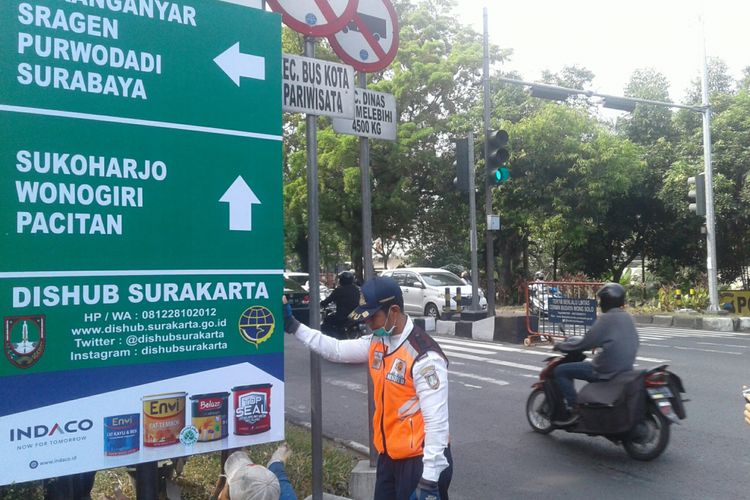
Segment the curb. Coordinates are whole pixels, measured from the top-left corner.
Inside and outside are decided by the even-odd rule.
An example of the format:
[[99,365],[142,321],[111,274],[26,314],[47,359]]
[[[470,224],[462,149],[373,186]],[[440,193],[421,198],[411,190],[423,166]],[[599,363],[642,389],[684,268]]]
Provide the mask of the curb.
[[737,317],[693,314],[681,315],[655,314],[657,315],[632,314],[633,318],[637,325],[650,325],[675,327],[718,332],[735,332],[750,333],[750,317]]
[[[348,440],[322,433],[322,436],[326,439],[345,447],[359,454],[363,455],[364,458],[369,459],[369,447],[355,441]],[[304,420],[300,420],[286,415],[286,421],[295,425],[311,430],[311,422]]]
[[[435,320],[431,318],[414,318],[415,323],[431,333],[475,340],[521,343],[527,335],[525,315],[513,315],[506,314],[494,316],[494,329],[492,318],[484,318],[475,322],[465,321],[451,321]],[[631,314],[637,325],[644,325],[681,328],[718,332],[729,332],[750,333],[750,317],[737,317],[691,314],[657,314],[653,315],[643,314]]]

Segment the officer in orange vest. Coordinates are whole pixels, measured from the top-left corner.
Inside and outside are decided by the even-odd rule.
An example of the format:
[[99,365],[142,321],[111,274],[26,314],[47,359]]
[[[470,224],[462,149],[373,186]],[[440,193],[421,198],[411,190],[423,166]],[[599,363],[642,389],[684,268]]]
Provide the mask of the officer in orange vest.
[[285,304],[285,331],[293,334],[311,349],[330,361],[349,363],[367,362],[373,383],[375,409],[373,417],[374,445],[379,453],[374,500],[448,500],[448,489],[452,475],[452,458],[449,445],[448,392],[447,359],[438,344],[404,313],[402,291],[391,277],[374,277],[362,286],[359,306],[349,315],[353,320],[365,323],[369,334],[354,340],[337,340],[298,322],[291,314],[291,307]]

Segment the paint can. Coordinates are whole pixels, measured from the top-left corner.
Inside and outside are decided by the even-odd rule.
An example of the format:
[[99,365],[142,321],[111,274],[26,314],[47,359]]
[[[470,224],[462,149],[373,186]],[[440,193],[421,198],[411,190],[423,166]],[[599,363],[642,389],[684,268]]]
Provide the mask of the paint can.
[[179,433],[185,426],[186,413],[185,408],[186,392],[151,395],[143,397],[143,445],[147,447],[155,447],[172,445],[179,442]]
[[139,451],[140,447],[140,415],[136,413],[105,417],[103,426],[104,432],[104,452],[106,456],[117,456],[131,454]]
[[261,433],[270,430],[271,426],[271,420],[270,405],[272,384],[258,384],[241,386],[232,388],[233,397],[234,419],[234,434],[239,435],[249,435]]
[[228,436],[228,392],[194,395],[190,397],[191,403],[191,419],[192,425],[198,429],[199,434],[198,441],[205,442],[218,440]]

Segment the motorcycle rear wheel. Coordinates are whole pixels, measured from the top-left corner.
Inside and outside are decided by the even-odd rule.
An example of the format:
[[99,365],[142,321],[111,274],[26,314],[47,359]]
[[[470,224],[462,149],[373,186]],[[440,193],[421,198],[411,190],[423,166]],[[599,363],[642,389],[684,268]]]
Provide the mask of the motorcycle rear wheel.
[[623,445],[628,455],[634,459],[644,461],[649,461],[661,455],[668,445],[670,433],[670,424],[666,417],[653,405],[649,405],[643,420],[632,429],[629,436],[623,440]]
[[534,431],[541,434],[549,434],[554,428],[550,416],[550,410],[544,390],[536,388],[528,397],[526,407],[526,414],[528,422]]

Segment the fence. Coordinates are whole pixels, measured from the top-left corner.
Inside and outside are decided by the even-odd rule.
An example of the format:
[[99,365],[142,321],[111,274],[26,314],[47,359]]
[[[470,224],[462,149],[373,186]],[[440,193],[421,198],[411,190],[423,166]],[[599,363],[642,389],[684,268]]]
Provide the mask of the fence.
[[526,323],[528,335],[524,341],[527,346],[543,341],[554,343],[555,339],[564,339],[570,336],[584,335],[596,319],[597,311],[596,291],[603,285],[598,282],[570,282],[548,281],[534,281],[524,284],[526,303]]

